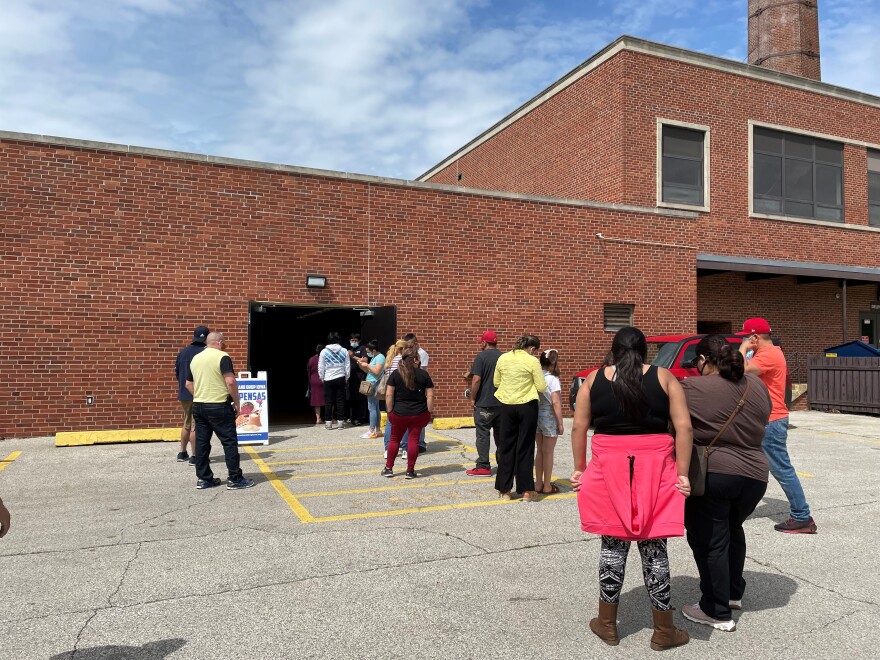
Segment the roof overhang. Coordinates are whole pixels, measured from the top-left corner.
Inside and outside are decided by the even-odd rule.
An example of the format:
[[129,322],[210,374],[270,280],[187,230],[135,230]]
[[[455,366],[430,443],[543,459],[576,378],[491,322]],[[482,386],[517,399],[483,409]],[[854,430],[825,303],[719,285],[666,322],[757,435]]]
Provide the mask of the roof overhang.
[[697,254],[697,270],[714,271],[756,273],[771,275],[845,280],[852,282],[873,282],[880,283],[880,269],[810,262],[772,260],[707,254]]

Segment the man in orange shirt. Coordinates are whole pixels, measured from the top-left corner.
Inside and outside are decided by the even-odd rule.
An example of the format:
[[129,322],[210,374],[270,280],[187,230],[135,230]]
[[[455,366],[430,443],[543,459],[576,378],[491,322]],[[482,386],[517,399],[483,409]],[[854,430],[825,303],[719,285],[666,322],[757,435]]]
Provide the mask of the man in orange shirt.
[[[746,364],[745,372],[757,375],[768,388],[772,404],[770,420],[766,427],[762,447],[770,465],[770,471],[782,488],[789,502],[791,511],[788,519],[774,527],[778,531],[788,533],[816,533],[817,527],[813,519],[800,482],[787,452],[787,434],[789,423],[789,415],[785,401],[787,366],[782,350],[772,342],[770,325],[764,318],[751,318],[744,322],[742,331],[736,334],[744,337],[740,349]],[[749,358],[750,350],[754,354]]]

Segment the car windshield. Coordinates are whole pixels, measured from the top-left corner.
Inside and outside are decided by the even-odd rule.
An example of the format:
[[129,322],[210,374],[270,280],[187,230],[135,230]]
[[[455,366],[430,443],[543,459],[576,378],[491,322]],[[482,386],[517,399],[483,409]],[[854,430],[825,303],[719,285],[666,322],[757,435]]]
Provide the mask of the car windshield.
[[[675,342],[671,343],[655,344],[648,343],[648,363],[656,366],[666,368],[670,368],[678,352],[679,344]],[[655,353],[653,359],[651,359],[652,353]]]

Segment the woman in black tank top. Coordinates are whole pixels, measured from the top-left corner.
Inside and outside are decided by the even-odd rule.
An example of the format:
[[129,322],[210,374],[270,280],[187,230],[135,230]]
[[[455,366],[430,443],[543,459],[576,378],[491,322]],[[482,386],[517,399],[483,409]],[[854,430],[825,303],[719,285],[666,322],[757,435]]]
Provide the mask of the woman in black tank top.
[[[687,644],[689,637],[685,631],[675,628],[672,616],[667,537],[684,535],[684,498],[691,492],[687,474],[692,446],[690,419],[681,386],[667,370],[645,365],[647,346],[644,335],[638,329],[629,327],[618,331],[612,344],[613,366],[601,368],[589,376],[578,393],[572,435],[572,446],[575,468],[571,479],[573,489],[577,491],[582,530],[601,535],[599,616],[590,621],[590,629],[609,645],[618,645],[617,610],[631,541],[637,540],[655,625],[650,648],[660,650]],[[590,464],[586,462],[587,430],[592,420],[595,424]],[[669,435],[670,419],[675,427],[676,437]]]

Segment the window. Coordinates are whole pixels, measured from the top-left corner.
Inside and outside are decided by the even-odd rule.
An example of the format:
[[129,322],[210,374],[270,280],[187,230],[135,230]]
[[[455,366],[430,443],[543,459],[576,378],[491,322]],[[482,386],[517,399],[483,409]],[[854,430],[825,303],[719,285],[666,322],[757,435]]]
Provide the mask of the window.
[[634,306],[626,304],[604,304],[604,330],[610,332],[615,332],[625,327],[632,326],[633,322],[633,314]]
[[843,221],[843,145],[826,140],[755,127],[753,137],[753,209],[755,213],[792,216],[831,221]]
[[667,204],[705,206],[704,175],[705,170],[704,159],[704,151],[705,131],[692,129],[670,124],[661,124],[661,201]]
[[868,150],[868,171],[869,225],[880,227],[880,151],[876,151]]

